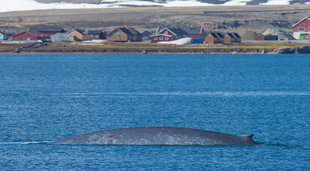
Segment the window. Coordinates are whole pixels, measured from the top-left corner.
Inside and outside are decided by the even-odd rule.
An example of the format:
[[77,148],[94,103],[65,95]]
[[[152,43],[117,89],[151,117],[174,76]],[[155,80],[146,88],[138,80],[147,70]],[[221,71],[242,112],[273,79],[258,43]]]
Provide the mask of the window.
[[158,38],[156,37],[154,37],[154,40],[158,40]]
[[95,38],[99,38],[99,35],[95,35]]
[[163,37],[160,37],[159,40],[163,40]]
[[165,37],[165,40],[169,40],[169,38],[167,37]]
[[299,27],[298,30],[300,32],[304,32],[305,30],[305,28],[303,27]]
[[164,31],[164,35],[165,33],[167,36],[168,32],[169,31]]
[[308,32],[310,32],[310,26],[308,29]]

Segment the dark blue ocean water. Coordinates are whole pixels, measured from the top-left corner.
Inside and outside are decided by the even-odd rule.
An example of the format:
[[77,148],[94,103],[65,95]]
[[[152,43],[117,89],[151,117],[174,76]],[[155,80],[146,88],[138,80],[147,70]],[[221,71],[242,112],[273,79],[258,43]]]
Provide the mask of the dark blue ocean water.
[[[44,54],[10,55],[2,54],[0,58],[0,170],[310,170],[310,56],[306,55],[146,55],[128,55]],[[125,127],[139,127],[142,126],[170,126],[195,128],[235,134],[255,134],[254,139],[262,144],[258,146],[216,147],[186,146],[138,146],[52,145],[45,143],[74,135],[93,131]]]

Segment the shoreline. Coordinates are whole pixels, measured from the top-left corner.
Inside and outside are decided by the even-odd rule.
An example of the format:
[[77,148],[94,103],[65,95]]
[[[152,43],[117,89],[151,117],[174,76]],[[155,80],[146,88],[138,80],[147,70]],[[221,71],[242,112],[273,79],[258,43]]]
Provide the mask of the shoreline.
[[[124,54],[128,53],[137,54],[310,54],[310,46],[306,44],[294,45],[282,43],[248,43],[225,45],[214,45],[210,46],[200,45],[183,45],[185,46],[168,45],[133,43],[120,43],[102,44],[68,43],[48,43],[43,45],[43,46],[20,50],[22,51],[18,52],[22,54],[29,53],[49,53],[53,54],[60,53],[66,54],[75,53],[100,54]],[[18,54],[16,50],[28,45],[30,44],[0,44],[0,54]]]

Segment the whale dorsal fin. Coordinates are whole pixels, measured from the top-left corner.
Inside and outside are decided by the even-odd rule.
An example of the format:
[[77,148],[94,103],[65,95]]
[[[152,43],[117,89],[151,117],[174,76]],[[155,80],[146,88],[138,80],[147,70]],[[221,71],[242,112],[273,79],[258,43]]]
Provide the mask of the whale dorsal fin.
[[253,134],[249,134],[245,135],[239,135],[243,137],[249,138],[253,139],[251,138],[255,135]]

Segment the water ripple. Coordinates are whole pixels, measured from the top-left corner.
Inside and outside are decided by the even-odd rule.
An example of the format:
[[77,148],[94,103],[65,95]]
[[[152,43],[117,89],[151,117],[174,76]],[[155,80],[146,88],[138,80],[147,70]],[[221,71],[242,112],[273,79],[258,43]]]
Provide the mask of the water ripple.
[[68,93],[52,94],[55,95],[63,95],[66,97],[73,97],[94,96],[144,96],[212,96],[216,96],[237,97],[258,96],[310,96],[310,92],[296,92],[276,91],[260,91],[254,92],[256,91],[250,92],[230,92],[226,91],[228,92],[116,92],[96,93]]

